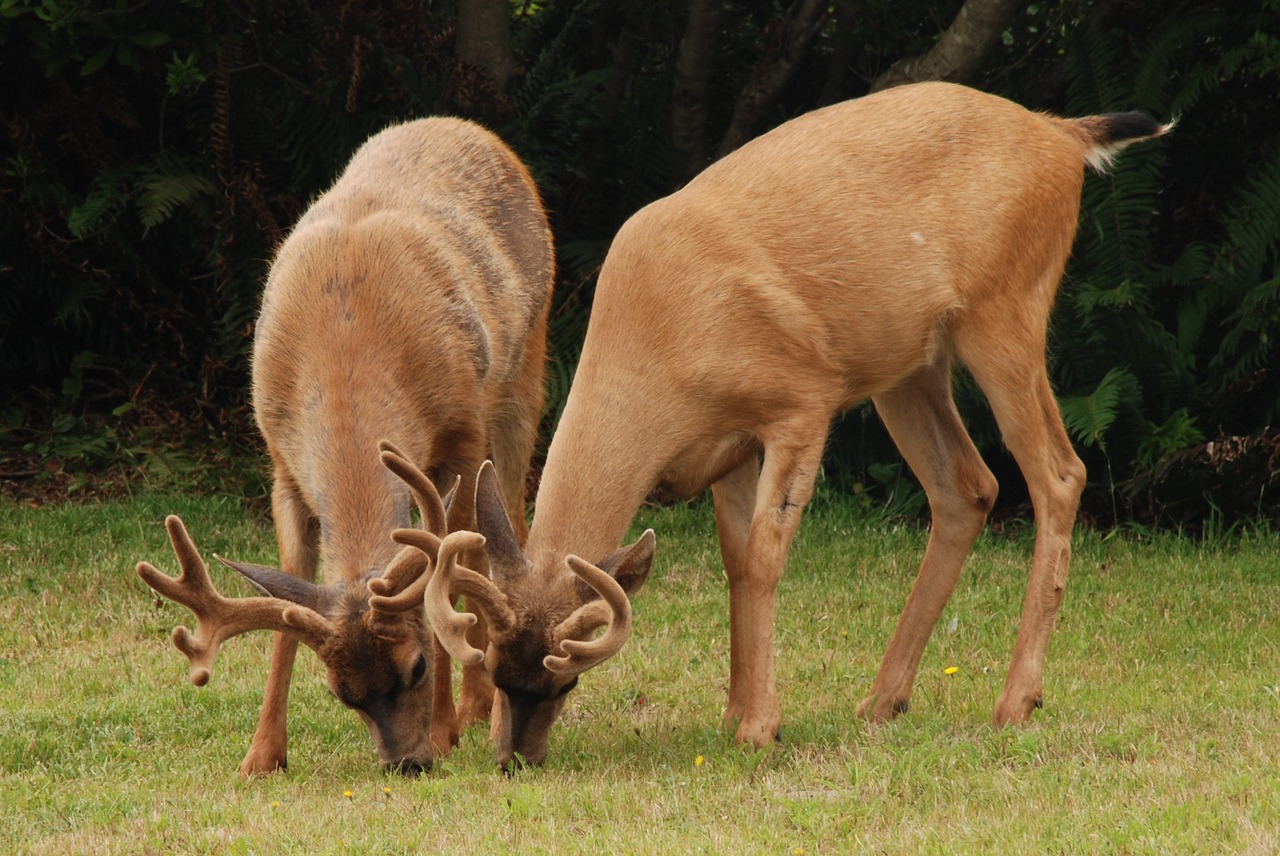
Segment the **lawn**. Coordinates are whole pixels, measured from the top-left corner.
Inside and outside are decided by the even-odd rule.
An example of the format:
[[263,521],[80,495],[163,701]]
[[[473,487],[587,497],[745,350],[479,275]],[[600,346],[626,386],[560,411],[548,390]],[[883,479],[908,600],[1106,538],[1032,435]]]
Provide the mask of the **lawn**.
[[[1016,526],[980,539],[924,658],[909,714],[877,728],[854,719],[915,573],[926,533],[822,497],[802,525],[782,584],[776,644],[785,725],[782,744],[758,753],[734,745],[719,723],[727,685],[727,598],[708,504],[646,510],[636,523],[659,534],[655,571],[634,601],[637,628],[620,655],[584,676],[554,732],[547,766],[506,777],[495,769],[484,729],[472,729],[454,753],[416,781],[380,772],[365,726],[328,695],[316,658],[303,648],[291,698],[289,772],[245,783],[235,771],[256,723],[270,641],[265,632],[238,637],[223,648],[208,687],[190,686],[185,659],[167,641],[173,625],[192,622],[184,608],[156,599],[133,573],[139,558],[177,572],[161,521],[166,513],[182,514],[202,551],[270,564],[277,558],[270,525],[233,498],[147,495],[95,505],[0,508],[0,853],[336,853],[340,852],[747,853],[947,852],[1275,853],[1280,844],[1280,535],[1248,532],[1206,543],[1159,534],[1077,532],[1071,579],[1046,669],[1045,709],[1023,728],[999,730],[988,724],[1013,645],[1030,555],[1032,530]],[[248,594],[248,588],[219,567],[214,578],[225,591]]]

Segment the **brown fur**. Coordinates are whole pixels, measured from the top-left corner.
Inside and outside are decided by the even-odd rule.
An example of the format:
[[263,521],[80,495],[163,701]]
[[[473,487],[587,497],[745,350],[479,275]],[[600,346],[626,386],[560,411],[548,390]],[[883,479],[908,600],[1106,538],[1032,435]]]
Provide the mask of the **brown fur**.
[[[490,554],[496,587],[505,594],[521,635],[495,636],[487,660],[499,677],[517,663],[522,684],[540,686],[555,677],[535,664],[551,653],[544,627],[579,604],[564,557],[571,552],[596,560],[619,544],[646,494],[659,482],[691,495],[711,486],[730,593],[731,645],[729,699],[723,716],[741,741],[761,746],[775,739],[782,721],[772,673],[775,593],[790,543],[812,492],[832,416],[870,397],[929,497],[934,522],[920,573],[861,715],[883,720],[906,708],[921,653],[996,496],[997,485],[968,438],[951,398],[951,369],[962,361],[990,400],[1005,441],[1026,477],[1037,517],[1037,541],[1017,646],[995,717],[998,723],[1022,722],[1040,702],[1044,654],[1066,580],[1070,534],[1085,473],[1065,434],[1044,367],[1049,310],[1074,237],[1084,165],[1119,142],[1095,134],[1113,123],[1063,120],[1033,113],[1002,99],[950,84],[919,84],[824,108],[787,123],[712,166],[680,191],[641,210],[618,233],[602,269],[581,361],[547,459],[525,552],[512,558]],[[549,698],[536,721],[541,737],[525,736],[525,746],[545,748]],[[544,602],[551,591],[568,600],[553,610]]]
[[[420,609],[400,613],[389,622],[367,607],[371,584],[398,555],[391,531],[409,524],[409,492],[378,459],[378,442],[386,437],[443,488],[461,477],[471,484],[486,456],[496,461],[512,525],[524,534],[524,481],[543,400],[545,328],[554,271],[551,237],[535,186],[523,165],[498,138],[470,122],[452,119],[424,119],[389,128],[363,144],[333,188],[315,200],[278,251],[266,284],[253,351],[253,407],[274,467],[273,508],[282,569],[289,576],[311,581],[323,566],[323,596],[316,608],[335,626],[331,640],[316,651],[327,666],[330,689],[368,723],[384,763],[423,762],[456,742],[460,727],[489,713],[493,688],[482,668],[465,670],[460,710],[454,712],[447,655],[437,654],[434,695],[403,692],[419,655],[434,659]],[[287,693],[298,639],[277,633],[259,726],[240,770],[246,777],[285,767]],[[448,528],[474,527],[473,495],[466,490],[448,510]]]

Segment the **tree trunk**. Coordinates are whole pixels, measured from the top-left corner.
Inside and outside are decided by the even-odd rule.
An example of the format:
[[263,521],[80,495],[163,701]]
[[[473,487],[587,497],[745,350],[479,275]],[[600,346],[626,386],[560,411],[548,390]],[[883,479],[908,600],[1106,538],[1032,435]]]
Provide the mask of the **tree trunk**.
[[680,45],[676,63],[671,128],[674,147],[682,156],[684,181],[692,178],[711,162],[706,135],[709,87],[720,27],[721,0],[690,0],[688,21]]
[[929,80],[942,80],[961,83],[970,81],[1011,22],[1015,14],[1024,4],[1024,0],[966,0],[960,11],[934,47],[923,55],[897,61],[871,85],[872,92],[907,83]]
[[757,63],[736,102],[732,121],[718,147],[717,157],[722,157],[736,149],[758,134],[765,115],[792,77],[801,59],[829,15],[829,4],[820,0],[794,0],[781,23],[781,32],[778,46]]
[[516,68],[511,44],[509,0],[459,0],[458,5],[456,52],[458,59],[487,73],[498,92],[505,93]]
[[844,82],[846,69],[859,47],[855,37],[856,13],[851,0],[838,0],[834,4],[836,17],[834,28],[833,47],[827,76],[817,102],[818,106],[825,106],[845,99]]

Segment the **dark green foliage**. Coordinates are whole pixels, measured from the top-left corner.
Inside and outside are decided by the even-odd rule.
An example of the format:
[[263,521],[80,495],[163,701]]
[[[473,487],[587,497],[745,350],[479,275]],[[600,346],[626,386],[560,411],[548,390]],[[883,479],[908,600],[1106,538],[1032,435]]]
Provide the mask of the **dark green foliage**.
[[[138,453],[147,430],[196,431],[229,455],[257,444],[247,409],[247,355],[262,277],[274,246],[365,137],[391,122],[425,114],[468,114],[493,126],[529,164],[547,203],[557,240],[559,275],[550,331],[550,378],[544,442],[552,432],[571,382],[600,265],[617,228],[640,207],[676,188],[686,177],[671,138],[674,68],[688,10],[687,0],[575,0],[511,3],[513,48],[519,72],[505,93],[455,57],[452,3],[405,0],[105,2],[0,0],[0,118],[5,129],[0,219],[0,422],[10,433],[1,450],[92,468]],[[1280,412],[1280,380],[1274,341],[1280,326],[1280,110],[1280,3],[1275,0],[1040,0],[1026,3],[974,84],[1037,108],[1073,115],[1137,109],[1180,124],[1169,138],[1128,151],[1109,174],[1087,178],[1078,240],[1051,330],[1051,366],[1067,426],[1091,471],[1090,512],[1174,521],[1195,517],[1164,511],[1156,485],[1169,483],[1170,461],[1202,460],[1194,451],[1220,436],[1264,437]],[[962,0],[841,0],[766,117],[773,125],[827,102],[860,95],[895,60],[926,51],[963,5]],[[706,144],[713,151],[753,70],[775,59],[791,4],[780,0],[725,0],[706,110]],[[923,500],[869,406],[839,420],[828,452],[826,485],[861,492],[866,504],[915,515]],[[1025,500],[1019,478],[973,383],[961,373],[956,392],[977,444],[1002,483],[1002,503],[1017,510]]]
[[[1280,383],[1270,337],[1280,316],[1280,151],[1272,96],[1280,82],[1280,6],[1273,2],[1239,4],[1228,16],[1215,3],[1183,3],[1177,15],[1149,15],[1097,5],[1091,15],[1117,14],[1116,20],[1095,21],[1076,32],[1066,55],[1069,82],[1065,112],[1081,114],[1136,107],[1179,123],[1172,137],[1122,157],[1108,174],[1087,179],[1077,246],[1055,319],[1055,368],[1068,426],[1091,460],[1091,469],[1119,482],[1144,477],[1169,456],[1219,436],[1260,435],[1280,411]],[[1122,514],[1161,517],[1158,497],[1145,507],[1119,510]]]

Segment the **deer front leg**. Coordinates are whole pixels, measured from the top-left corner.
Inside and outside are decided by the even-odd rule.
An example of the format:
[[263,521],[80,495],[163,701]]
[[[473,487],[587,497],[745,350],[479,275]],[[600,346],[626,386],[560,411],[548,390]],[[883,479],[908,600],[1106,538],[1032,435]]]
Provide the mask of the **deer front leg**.
[[[457,714],[457,728],[461,732],[477,721],[489,720],[493,702],[495,687],[492,677],[483,663],[463,667]],[[468,604],[467,609],[477,615],[477,623],[466,632],[467,641],[477,650],[484,651],[488,648],[487,624],[482,611]]]
[[[726,561],[730,593],[731,676],[731,711],[741,710],[735,740],[762,748],[780,737],[781,713],[775,685],[773,640],[777,587],[783,571],[788,550],[812,491],[821,457],[826,428],[825,420],[816,432],[811,428],[800,435],[809,443],[796,446],[794,429],[772,445],[766,440],[763,466],[756,490],[756,501],[746,545],[745,562]],[[736,477],[745,481],[745,474],[735,472]]]
[[434,658],[432,718],[430,733],[430,741],[434,757],[442,757],[448,754],[459,741],[460,737],[457,712],[454,705],[452,690],[452,661],[446,649],[437,640],[433,639]]
[[[289,689],[298,646],[296,638],[278,632],[273,634],[273,644],[267,683],[258,723],[249,748],[240,765],[240,773],[245,778],[272,773],[287,768],[287,710]],[[318,564],[319,535],[317,522],[310,514],[287,470],[277,464],[274,474],[272,505],[282,570],[310,581],[314,580]]]
[[949,360],[942,360],[905,380],[897,389],[874,398],[878,413],[907,463],[921,482],[928,496],[932,517],[928,544],[914,585],[869,694],[858,706],[857,715],[882,722],[906,710],[925,646],[954,589],[965,558],[981,530],[995,500],[998,484],[978,454],[963,425],[952,401]]
[[268,774],[287,768],[287,706],[289,689],[298,643],[293,637],[278,632],[273,634],[273,645],[266,689],[257,727],[250,746],[240,766],[240,774],[246,778]]

